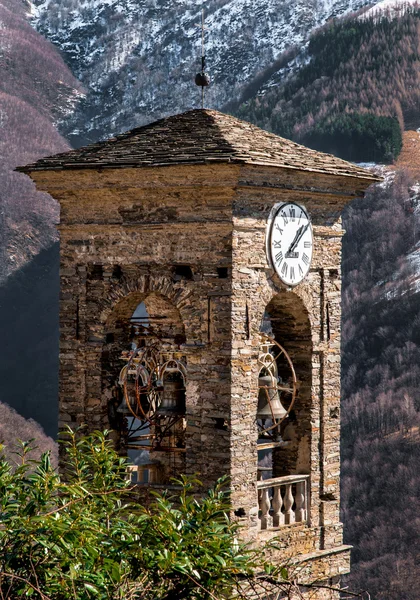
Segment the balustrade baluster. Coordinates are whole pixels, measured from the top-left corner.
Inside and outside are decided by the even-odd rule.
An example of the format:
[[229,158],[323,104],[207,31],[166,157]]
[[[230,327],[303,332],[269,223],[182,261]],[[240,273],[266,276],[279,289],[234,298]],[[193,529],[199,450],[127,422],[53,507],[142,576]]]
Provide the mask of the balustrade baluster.
[[301,522],[306,520],[305,483],[307,482],[303,481],[296,484],[296,490],[295,501],[296,505],[295,514],[295,518],[296,522]]
[[130,484],[133,484],[137,482],[134,479],[134,474],[137,473],[137,466],[133,465],[128,465],[127,470],[127,479]]
[[281,510],[283,503],[281,492],[281,486],[276,486],[278,487],[274,487],[273,498],[272,502],[273,512],[273,526],[278,527],[284,523],[284,519],[283,514]]
[[284,506],[285,510],[284,517],[284,521],[286,525],[290,524],[294,522],[294,514],[292,510],[293,503],[292,484],[288,483],[290,484],[286,484],[286,490],[284,498]]
[[269,494],[269,488],[266,488],[261,491],[260,505],[259,507],[261,511],[261,529],[263,530],[268,529],[270,520],[269,512],[271,505]]
[[137,483],[142,484],[144,481],[144,477],[145,469],[143,465],[138,465],[137,472]]
[[257,481],[258,499],[258,516],[260,523],[260,529],[265,530],[295,523],[306,523],[308,518],[308,491],[309,475],[291,475],[263,480]]
[[128,467],[127,465],[126,477],[127,475],[127,482],[132,483],[132,470],[129,465]]
[[149,483],[157,483],[157,470],[155,466],[150,466],[148,467],[149,479]]

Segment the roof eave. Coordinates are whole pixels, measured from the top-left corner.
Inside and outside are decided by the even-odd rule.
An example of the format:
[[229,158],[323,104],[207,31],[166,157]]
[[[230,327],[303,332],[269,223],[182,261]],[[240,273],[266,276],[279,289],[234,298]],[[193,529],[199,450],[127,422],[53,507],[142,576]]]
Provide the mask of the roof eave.
[[15,171],[21,172],[30,176],[33,172],[53,171],[84,170],[89,169],[99,171],[103,169],[144,168],[167,167],[181,165],[201,165],[217,163],[236,164],[242,164],[267,167],[279,169],[287,169],[299,172],[310,173],[314,173],[331,176],[352,178],[377,183],[383,181],[383,177],[371,174],[367,171],[345,172],[340,172],[333,170],[326,169],[304,168],[300,166],[296,166],[277,163],[269,161],[252,161],[243,159],[236,157],[216,157],[203,160],[171,161],[159,163],[153,162],[149,164],[128,163],[71,163],[60,165],[37,165],[37,163],[30,165],[16,167]]

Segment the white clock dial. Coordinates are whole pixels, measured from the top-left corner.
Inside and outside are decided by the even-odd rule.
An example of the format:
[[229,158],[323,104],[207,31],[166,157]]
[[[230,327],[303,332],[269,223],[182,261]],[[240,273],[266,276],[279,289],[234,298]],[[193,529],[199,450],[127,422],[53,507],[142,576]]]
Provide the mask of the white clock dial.
[[313,249],[313,235],[311,222],[306,209],[296,203],[286,203],[279,206],[273,217],[269,233],[268,248],[272,265],[282,281],[289,286],[294,286],[301,282],[307,274],[311,264]]

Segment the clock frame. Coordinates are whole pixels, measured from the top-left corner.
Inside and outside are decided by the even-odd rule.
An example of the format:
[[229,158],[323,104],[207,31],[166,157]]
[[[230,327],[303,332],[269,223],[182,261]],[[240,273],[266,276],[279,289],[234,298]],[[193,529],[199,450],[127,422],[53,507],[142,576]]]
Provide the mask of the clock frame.
[[266,253],[270,265],[285,285],[289,287],[294,287],[302,282],[309,272],[312,260],[313,248],[313,233],[311,220],[308,212],[305,207],[294,202],[283,202],[275,205],[270,213],[267,224],[266,243]]

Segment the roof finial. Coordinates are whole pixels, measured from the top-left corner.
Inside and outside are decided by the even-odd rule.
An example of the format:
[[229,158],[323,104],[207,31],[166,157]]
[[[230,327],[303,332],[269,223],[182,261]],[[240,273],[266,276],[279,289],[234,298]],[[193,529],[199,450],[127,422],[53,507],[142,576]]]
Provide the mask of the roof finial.
[[[204,108],[204,88],[208,86],[210,82],[209,75],[205,71],[205,65],[206,67],[205,58],[205,28],[204,21],[205,23],[204,14],[204,8],[203,6],[202,11],[201,26],[201,72],[195,76],[195,81],[196,85],[201,87],[201,98],[202,108]],[[200,26],[200,24],[197,25]]]

